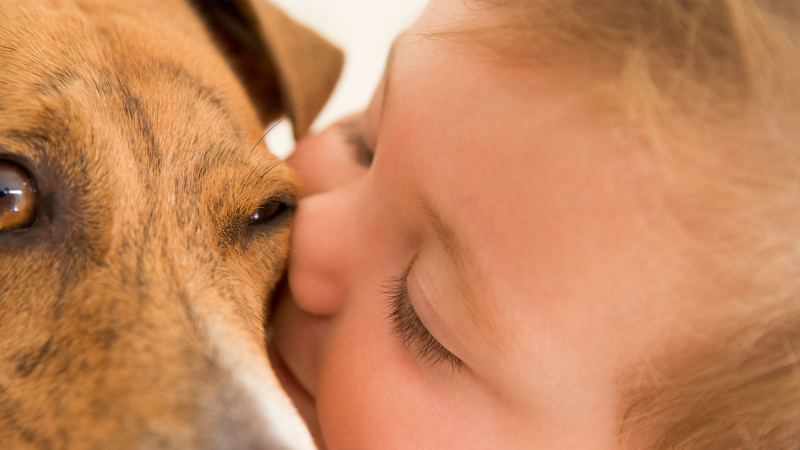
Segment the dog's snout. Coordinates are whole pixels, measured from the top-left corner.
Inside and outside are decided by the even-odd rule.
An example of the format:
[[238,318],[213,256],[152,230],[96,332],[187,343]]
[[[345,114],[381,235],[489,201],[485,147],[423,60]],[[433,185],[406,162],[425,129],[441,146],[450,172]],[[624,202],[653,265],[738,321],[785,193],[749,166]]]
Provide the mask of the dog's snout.
[[198,450],[290,450],[296,447],[282,445],[276,442],[268,432],[266,424],[262,421],[257,419],[259,415],[248,417],[226,418],[215,423],[210,432],[214,434],[205,438],[198,447]]
[[[260,355],[258,342],[244,338],[242,328],[236,326],[236,299],[226,295],[223,282],[208,275],[189,280],[154,280],[152,274],[141,277],[139,288],[109,286],[111,280],[120,280],[119,276],[98,277],[100,281],[80,291],[71,303],[94,306],[64,310],[73,323],[80,323],[79,315],[84,317],[82,333],[72,332],[72,343],[57,335],[49,344],[51,349],[41,364],[70,371],[85,370],[84,383],[64,392],[68,411],[53,419],[60,423],[79,423],[88,419],[97,425],[91,428],[73,427],[64,431],[64,442],[72,442],[76,448],[97,448],[167,450],[283,450],[312,448],[293,441],[281,424],[281,417],[294,415],[291,409],[277,411],[269,409],[286,400],[281,391],[269,389],[271,372],[265,354]],[[82,345],[94,357],[78,362],[55,360],[71,345]],[[96,295],[97,284],[105,282],[104,292],[118,292],[112,299]],[[122,329],[112,340],[102,338],[104,329]],[[86,318],[99,316],[117,318],[103,324]],[[293,428],[302,432],[301,423]]]
[[273,429],[279,424],[271,423],[259,409],[257,398],[253,396],[254,392],[249,392],[235,381],[230,382],[216,390],[215,402],[205,409],[208,413],[205,418],[201,421],[203,434],[199,440],[198,450],[290,450],[304,447],[276,438],[276,434],[280,434],[281,430]]

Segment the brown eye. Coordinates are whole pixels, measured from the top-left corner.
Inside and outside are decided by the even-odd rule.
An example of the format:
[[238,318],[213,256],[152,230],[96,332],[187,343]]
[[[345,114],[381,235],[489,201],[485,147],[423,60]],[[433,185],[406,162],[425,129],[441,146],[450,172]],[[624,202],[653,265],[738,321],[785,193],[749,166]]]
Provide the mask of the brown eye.
[[266,224],[277,218],[289,208],[289,204],[279,201],[270,201],[260,205],[256,212],[249,217],[249,221],[250,225],[257,225]]
[[5,232],[24,229],[32,226],[37,216],[37,199],[36,190],[31,176],[26,170],[19,166],[10,162],[0,161],[0,232]]

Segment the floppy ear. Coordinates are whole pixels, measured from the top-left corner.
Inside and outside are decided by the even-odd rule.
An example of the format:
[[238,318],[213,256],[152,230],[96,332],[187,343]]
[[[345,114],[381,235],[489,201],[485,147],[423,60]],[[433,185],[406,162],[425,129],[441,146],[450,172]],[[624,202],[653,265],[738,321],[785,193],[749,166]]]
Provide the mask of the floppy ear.
[[340,50],[306,27],[296,22],[276,7],[264,0],[247,0],[225,1],[196,0],[192,3],[198,13],[205,19],[209,29],[249,93],[264,125],[285,114],[290,115],[296,139],[306,131],[329,97],[338,79],[343,63],[343,55]]

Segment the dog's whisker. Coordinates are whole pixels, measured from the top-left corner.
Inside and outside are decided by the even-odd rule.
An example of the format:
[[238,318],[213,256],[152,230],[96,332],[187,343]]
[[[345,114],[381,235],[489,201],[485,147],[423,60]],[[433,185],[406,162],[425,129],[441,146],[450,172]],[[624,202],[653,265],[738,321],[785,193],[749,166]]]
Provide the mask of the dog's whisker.
[[255,144],[251,150],[251,152],[255,151],[255,150],[260,143],[265,139],[268,134],[280,124],[284,121],[290,117],[291,116],[287,114],[279,120],[272,125],[262,136]]
[[302,107],[295,110],[290,114],[285,115],[271,126],[262,136],[256,143],[251,150],[252,153],[255,149],[266,137],[266,136],[285,120],[293,116],[295,116],[301,111],[308,107],[310,105],[306,105]]

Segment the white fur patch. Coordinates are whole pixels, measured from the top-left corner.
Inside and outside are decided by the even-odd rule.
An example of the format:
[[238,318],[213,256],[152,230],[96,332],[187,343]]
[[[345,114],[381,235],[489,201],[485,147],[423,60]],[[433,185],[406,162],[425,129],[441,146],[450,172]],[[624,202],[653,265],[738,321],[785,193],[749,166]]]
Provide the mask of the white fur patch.
[[317,448],[303,420],[282,387],[273,370],[268,365],[266,354],[261,358],[254,358],[247,350],[251,345],[241,343],[241,335],[219,321],[211,319],[208,328],[209,337],[217,352],[217,359],[221,366],[230,371],[239,386],[253,401],[264,423],[263,430],[267,439],[276,449],[295,450],[316,450]]

